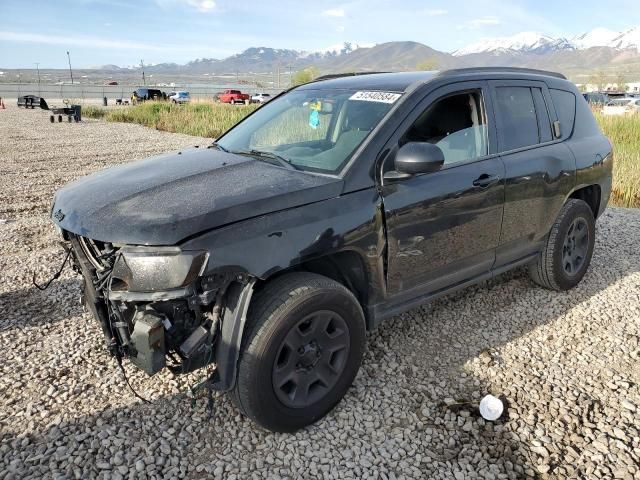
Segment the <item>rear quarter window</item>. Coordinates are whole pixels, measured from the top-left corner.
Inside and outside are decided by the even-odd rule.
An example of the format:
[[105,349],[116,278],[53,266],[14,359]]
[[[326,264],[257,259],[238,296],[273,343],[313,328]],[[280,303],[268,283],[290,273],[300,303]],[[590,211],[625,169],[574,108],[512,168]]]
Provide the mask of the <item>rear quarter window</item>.
[[501,127],[499,132],[501,143],[501,151],[507,151],[534,145],[539,143],[539,131],[537,115],[531,90],[529,87],[523,87],[515,86],[513,87],[500,87],[496,88],[497,109],[501,120]]
[[561,140],[570,137],[573,132],[574,128],[576,112],[576,98],[574,94],[567,91],[555,89],[549,89],[550,93],[561,127]]

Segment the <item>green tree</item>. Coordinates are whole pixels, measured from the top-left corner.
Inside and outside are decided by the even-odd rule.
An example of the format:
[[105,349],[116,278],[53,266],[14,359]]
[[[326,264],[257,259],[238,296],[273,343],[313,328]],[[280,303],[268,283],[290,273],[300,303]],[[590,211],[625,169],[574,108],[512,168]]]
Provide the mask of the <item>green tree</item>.
[[607,83],[607,78],[606,74],[603,70],[599,70],[593,74],[590,78],[589,83],[595,85],[598,91],[604,91],[606,87]]
[[426,71],[438,70],[439,63],[437,59],[433,58],[428,58],[424,60],[419,62],[418,62],[416,66],[417,70]]
[[295,73],[292,78],[292,85],[294,86],[309,82],[313,80],[319,76],[319,71],[315,66],[311,66],[306,68]]
[[619,72],[616,77],[615,81],[616,85],[618,91],[622,92],[626,92],[627,90],[627,86],[626,77],[624,72]]

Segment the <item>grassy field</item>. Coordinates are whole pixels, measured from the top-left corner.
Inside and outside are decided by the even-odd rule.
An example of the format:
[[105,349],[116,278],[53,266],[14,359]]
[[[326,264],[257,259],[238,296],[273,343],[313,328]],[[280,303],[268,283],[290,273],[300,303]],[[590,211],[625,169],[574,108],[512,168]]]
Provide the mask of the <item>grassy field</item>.
[[[208,103],[194,103],[187,105],[175,105],[167,103],[150,103],[127,108],[109,110],[90,106],[83,108],[83,115],[92,118],[102,118],[108,121],[137,123],[165,131],[215,138],[256,108],[254,105],[232,105]],[[596,117],[603,131],[613,142],[615,155],[614,172],[614,184],[611,201],[615,206],[640,207],[640,115],[620,117],[606,117],[596,112]]]
[[640,115],[628,116],[606,116],[596,113],[596,117],[603,131],[609,138],[614,146],[614,183],[611,201],[614,205],[629,207],[640,207]]
[[164,131],[180,133],[197,136],[215,138],[258,107],[254,105],[234,105],[196,102],[186,105],[178,105],[162,102],[148,102],[144,104],[126,108],[106,109],[91,106],[83,107],[82,115],[91,118],[101,118],[107,121],[136,123]]

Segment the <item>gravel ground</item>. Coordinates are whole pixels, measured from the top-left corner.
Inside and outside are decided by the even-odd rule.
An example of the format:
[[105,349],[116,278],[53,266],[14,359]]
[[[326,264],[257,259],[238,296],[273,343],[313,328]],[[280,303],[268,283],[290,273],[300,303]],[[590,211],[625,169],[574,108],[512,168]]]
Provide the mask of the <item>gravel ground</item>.
[[[211,419],[203,394],[190,399],[186,391],[200,376],[174,377],[164,371],[150,379],[126,365],[132,385],[151,403],[142,403],[128,390],[114,361],[106,354],[98,325],[79,305],[80,281],[68,271],[43,293],[30,286],[32,270],[42,280],[55,271],[62,256],[47,216],[53,191],[70,180],[104,167],[156,153],[200,143],[202,139],[153,131],[138,126],[87,121],[80,124],[50,124],[45,112],[19,110],[11,105],[0,113],[1,144],[0,214],[0,392],[0,480],[31,478],[456,478],[640,478],[640,210],[609,209],[598,223],[597,243],[591,269],[580,286],[568,293],[553,293],[533,285],[522,269],[391,319],[370,335],[365,361],[353,387],[339,406],[319,423],[293,435],[265,432],[240,415],[223,395],[216,397]],[[505,399],[507,412],[498,422],[485,422],[477,413],[478,400],[488,392]]]

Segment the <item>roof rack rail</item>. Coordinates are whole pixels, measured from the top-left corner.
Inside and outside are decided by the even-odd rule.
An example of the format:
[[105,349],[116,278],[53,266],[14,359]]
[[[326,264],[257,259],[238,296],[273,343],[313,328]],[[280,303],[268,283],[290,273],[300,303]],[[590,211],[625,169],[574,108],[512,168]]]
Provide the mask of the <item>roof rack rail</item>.
[[372,72],[351,72],[332,74],[323,75],[316,78],[309,83],[318,81],[327,80],[345,77],[375,74],[389,73],[391,72],[379,71],[374,71]]
[[508,73],[526,73],[550,76],[562,79],[567,79],[563,74],[555,72],[537,69],[512,67],[472,67],[468,68],[452,69],[441,71],[439,75],[444,75],[455,74],[491,72]]

